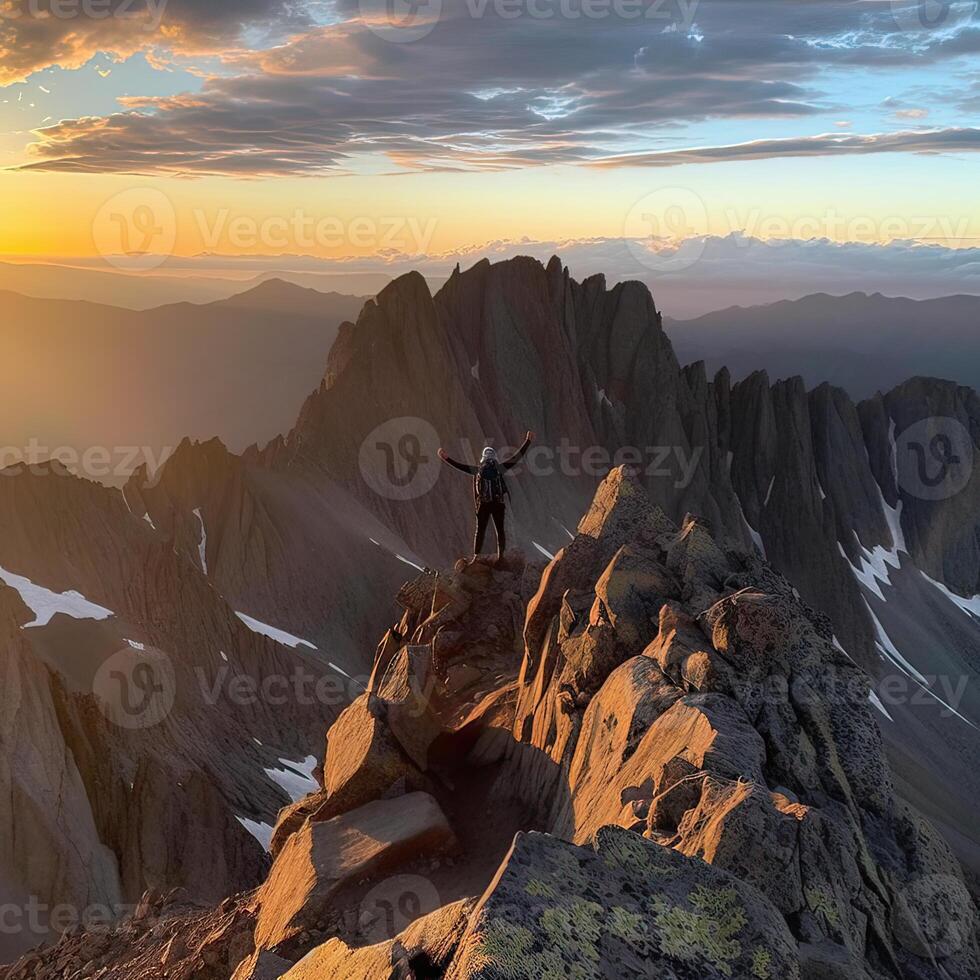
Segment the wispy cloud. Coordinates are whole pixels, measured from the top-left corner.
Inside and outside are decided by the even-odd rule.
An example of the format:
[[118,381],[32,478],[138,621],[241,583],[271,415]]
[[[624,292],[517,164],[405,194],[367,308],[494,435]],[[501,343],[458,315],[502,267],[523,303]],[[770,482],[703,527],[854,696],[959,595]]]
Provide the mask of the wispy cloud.
[[808,137],[761,140],[731,145],[712,146],[616,156],[594,161],[591,166],[602,168],[637,167],[668,167],[682,165],[795,157],[905,152],[924,153],[980,151],[980,128],[949,128],[944,129],[861,135],[833,133]]

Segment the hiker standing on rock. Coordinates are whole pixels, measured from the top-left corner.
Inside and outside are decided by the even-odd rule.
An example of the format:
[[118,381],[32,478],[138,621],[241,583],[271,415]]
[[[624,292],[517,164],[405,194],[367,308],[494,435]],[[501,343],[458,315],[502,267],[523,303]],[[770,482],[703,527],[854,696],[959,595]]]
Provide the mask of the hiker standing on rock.
[[505,527],[506,507],[505,498],[510,494],[503,474],[518,464],[530,447],[535,434],[528,430],[524,443],[517,452],[504,461],[498,460],[496,450],[489,446],[483,449],[479,465],[469,465],[450,458],[441,447],[437,454],[445,463],[474,477],[474,493],[477,521],[474,548],[474,559],[480,556],[489,523],[492,519],[496,531],[498,561],[503,559],[506,548],[506,534]]

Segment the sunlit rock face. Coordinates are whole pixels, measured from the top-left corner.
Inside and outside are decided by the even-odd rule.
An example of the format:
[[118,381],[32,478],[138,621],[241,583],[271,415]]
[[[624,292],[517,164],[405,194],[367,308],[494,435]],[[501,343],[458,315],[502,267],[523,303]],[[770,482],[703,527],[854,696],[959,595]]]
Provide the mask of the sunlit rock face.
[[[0,888],[14,902],[131,909],[149,889],[158,901],[182,887],[174,916],[253,887],[304,821],[330,820],[391,794],[429,793],[464,846],[473,846],[439,787],[483,767],[475,792],[506,782],[510,803],[478,870],[439,890],[443,904],[480,898],[518,830],[540,830],[585,849],[609,823],[729,872],[761,892],[816,963],[863,962],[884,975],[913,947],[900,909],[929,903],[924,876],[961,880],[920,816],[937,829],[972,875],[980,865],[976,825],[980,559],[977,395],[947,382],[917,378],[857,406],[840,390],[753,375],[733,386],[724,370],[710,381],[700,365],[680,368],[645,286],[572,280],[560,263],[520,259],[459,272],[433,297],[419,275],[399,278],[341,330],[318,388],[286,438],[236,456],[218,442],[184,443],[158,475],[138,472],[120,494],[47,467],[6,471],[0,479],[0,633],[4,638],[0,778]],[[435,458],[439,444],[467,460],[485,444],[512,445],[533,428],[536,449],[510,478],[511,551],[501,567],[454,564],[472,548],[472,485]],[[856,902],[882,950],[871,958],[852,912],[824,910],[847,895]],[[354,950],[359,935],[326,923],[308,942],[332,938]],[[831,880],[807,880],[800,858],[835,867]],[[47,929],[13,937],[9,956],[50,937]],[[251,912],[236,904],[235,934],[252,935]],[[324,746],[323,733],[337,718],[351,733]],[[387,470],[401,444],[409,470]],[[625,449],[630,471],[609,469]]]

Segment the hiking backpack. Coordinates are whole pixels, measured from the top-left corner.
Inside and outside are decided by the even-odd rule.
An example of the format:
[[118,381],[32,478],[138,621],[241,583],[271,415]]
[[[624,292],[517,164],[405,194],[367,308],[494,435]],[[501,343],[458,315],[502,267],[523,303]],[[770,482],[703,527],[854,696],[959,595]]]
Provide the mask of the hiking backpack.
[[509,492],[502,472],[498,464],[492,459],[480,465],[475,478],[475,497],[478,504],[503,502],[505,497]]

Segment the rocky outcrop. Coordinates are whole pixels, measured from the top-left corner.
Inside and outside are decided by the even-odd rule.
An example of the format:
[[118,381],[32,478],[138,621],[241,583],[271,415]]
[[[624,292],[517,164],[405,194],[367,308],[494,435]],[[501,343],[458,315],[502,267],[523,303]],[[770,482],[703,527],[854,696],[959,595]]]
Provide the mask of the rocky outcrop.
[[391,941],[367,947],[353,948],[339,939],[333,939],[317,948],[283,975],[283,980],[345,980],[353,976],[395,980],[411,980],[419,976],[439,976],[448,964],[467,927],[475,903],[470,900],[465,900],[445,907],[419,919]]
[[206,578],[201,568],[140,516],[132,514],[120,493],[74,477],[55,464],[5,472],[0,483],[0,640],[3,644],[0,781],[0,890],[19,917],[0,939],[6,959],[57,934],[56,907],[65,925],[127,913],[147,889],[185,888],[192,899],[212,903],[262,880],[268,865],[263,843],[249,830],[270,824],[301,783],[314,733],[340,708],[314,700],[266,697],[267,684],[289,682],[300,671],[310,692],[329,671],[322,663],[250,629]]
[[596,837],[591,847],[576,847],[547,835],[519,836],[492,889],[482,899],[446,975],[447,980],[530,980],[541,977],[620,978],[695,976],[711,980],[734,977],[798,979],[801,975],[797,946],[779,914],[754,888],[702,862],[695,862],[616,827],[606,827]]
[[458,847],[455,837],[436,801],[426,793],[413,793],[390,800],[375,801],[326,821],[308,821],[285,843],[256,899],[258,912],[254,939],[259,949],[294,950],[297,939],[316,930],[316,923],[323,921],[338,892],[351,882],[419,858],[446,855]]
[[831,624],[839,644],[875,678],[884,733],[902,796],[926,810],[971,868],[980,868],[980,845],[969,803],[980,791],[974,760],[980,712],[980,633],[969,601],[980,592],[980,555],[977,551],[979,405],[975,394],[950,382],[921,378],[857,405],[841,390],[824,384],[808,392],[798,377],[774,382],[762,371],[734,384],[725,369],[709,379],[702,364],[679,367],[648,289],[635,282],[608,287],[600,275],[577,283],[555,258],[547,266],[524,258],[459,271],[433,296],[420,275],[402,276],[366,305],[356,323],[344,326],[320,388],[308,399],[289,437],[237,459],[212,446],[182,446],[154,488],[126,487],[131,506],[174,535],[176,548],[198,563],[203,521],[210,580],[239,608],[331,652],[332,662],[353,677],[371,673],[365,652],[390,614],[390,597],[409,561],[419,567],[446,567],[470,546],[473,514],[465,479],[440,464],[435,453],[440,442],[458,456],[473,455],[486,442],[505,447],[530,426],[539,438],[523,469],[512,476],[511,538],[529,555],[560,550],[613,463],[634,464],[646,491],[676,524],[691,512],[708,521],[720,545],[763,554]]
[[[404,614],[379,645],[372,687],[329,729],[323,788],[280,820],[278,855],[265,884],[210,911],[144,901],[160,920],[149,926],[145,911],[97,939],[80,933],[12,968],[2,980],[69,977],[83,944],[99,943],[104,980],[357,977],[510,980],[677,977],[825,980],[972,980],[980,969],[974,905],[957,863],[937,832],[897,795],[868,698],[870,679],[835,643],[828,623],[801,601],[787,581],[756,555],[722,547],[697,517],[675,526],[627,471],[619,468],[603,483],[577,534],[543,571],[510,556],[502,566],[462,562],[449,576],[425,573],[400,591]],[[514,814],[507,846],[487,864],[495,814]],[[508,710],[487,707],[489,687],[517,690]],[[511,594],[525,613],[510,629],[498,629]],[[446,631],[460,635],[441,664],[434,656]],[[371,735],[346,753],[356,719]],[[431,792],[410,791],[405,771],[428,782]],[[492,726],[494,753],[474,752]],[[391,901],[410,886],[415,902]]]
[[272,839],[271,851],[276,856],[285,843],[307,819],[314,821],[328,820],[381,797],[398,784],[402,791],[425,788],[427,783],[423,775],[404,754],[385,721],[385,705],[374,695],[364,694],[343,711],[330,731],[326,752],[321,789],[281,811]]
[[[433,297],[419,275],[398,279],[343,330],[324,380],[288,437],[237,457],[214,442],[182,445],[156,481],[139,472],[120,495],[52,468],[4,474],[0,487],[0,638],[5,642],[0,797],[0,889],[24,908],[33,896],[79,909],[132,907],[143,893],[186,887],[191,901],[212,902],[257,885],[292,838],[371,804],[422,792],[435,798],[467,857],[433,872],[441,905],[481,895],[518,830],[542,829],[586,849],[610,823],[754,882],[801,946],[801,968],[931,976],[918,951],[943,945],[929,929],[962,907],[959,872],[918,814],[940,829],[970,870],[980,867],[975,811],[980,635],[977,625],[980,404],[970,390],[922,378],[856,406],[839,390],[753,375],[738,384],[676,361],[649,293],[637,283],[574,282],[560,264],[521,259],[459,272]],[[514,552],[500,565],[451,562],[469,547],[473,513],[467,482],[435,459],[438,442],[462,456],[490,441],[502,447],[530,426],[539,434],[535,453],[511,479]],[[154,710],[159,686],[169,696],[150,724],[130,726],[126,709],[140,691]],[[327,924],[350,950],[378,945],[362,928]],[[616,472],[590,506],[615,454],[625,452],[639,479]],[[43,623],[29,596],[57,607]],[[946,953],[942,968],[961,972],[962,963]],[[45,937],[29,933],[10,954]],[[420,574],[398,590],[411,565]]]
[[387,619],[392,595],[405,578],[405,560],[421,565],[412,548],[354,497],[323,472],[269,471],[254,453],[234,456],[217,439],[195,445],[185,439],[158,475],[139,470],[123,489],[128,508],[151,524],[190,563],[196,566],[234,609],[322,651],[329,651],[329,662],[353,678],[362,678],[368,668],[363,653],[377,637],[381,611]]
[[[398,593],[404,616],[379,645],[373,689],[355,700],[330,727],[319,789],[283,810],[271,842],[275,863],[261,887],[223,903],[219,913],[180,905],[154,906],[150,895],[144,901],[159,921],[146,914],[124,920],[105,931],[107,979],[196,977],[206,957],[209,977],[262,978],[292,969],[344,976],[388,975],[382,967],[407,972],[450,959],[476,899],[490,881],[522,820],[505,801],[490,798],[491,777],[478,787],[469,773],[472,752],[490,731],[507,740],[513,723],[513,700],[500,696],[515,685],[520,658],[523,611],[541,568],[511,554],[503,566],[462,563],[433,589],[433,574],[425,573]],[[58,946],[18,963],[4,980],[19,980],[41,969],[45,977],[61,977],[88,934],[66,934]],[[228,932],[228,943],[212,942],[218,922],[248,923]],[[435,669],[432,655],[447,631],[457,634]],[[387,922],[395,923],[410,915],[407,928],[394,935]],[[423,712],[429,723],[413,729],[413,719]],[[500,746],[485,771],[495,773]],[[204,946],[180,938],[205,936]]]
[[[728,872],[754,887],[783,918],[802,950],[798,969],[810,958],[835,957],[850,966],[852,976],[970,976],[980,963],[972,936],[973,906],[957,865],[933,829],[897,797],[868,698],[869,678],[835,645],[828,624],[797,599],[789,584],[755,557],[720,549],[703,524],[692,518],[673,528],[626,472],[615,471],[604,484],[577,537],[552,563],[530,608],[512,763],[499,777],[545,816],[545,825],[555,836],[586,845],[610,823]],[[622,563],[624,537],[644,559],[644,603],[634,599],[616,623],[603,598]],[[944,914],[969,922],[939,969],[909,937],[903,918],[911,901],[921,934],[942,945]],[[578,679],[583,647],[597,649],[601,636],[606,655],[591,658],[587,683]]]

